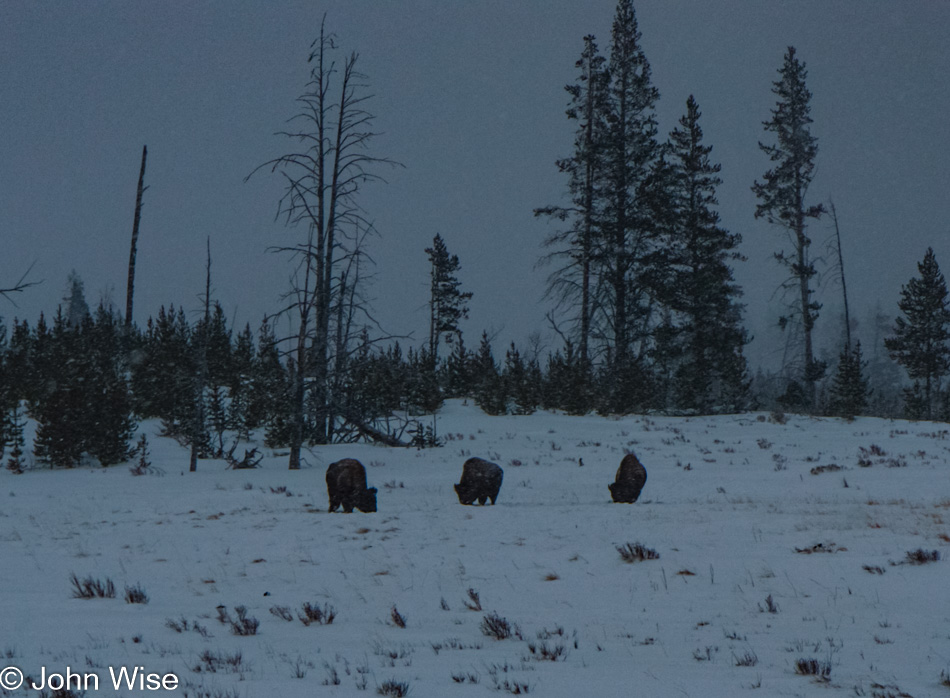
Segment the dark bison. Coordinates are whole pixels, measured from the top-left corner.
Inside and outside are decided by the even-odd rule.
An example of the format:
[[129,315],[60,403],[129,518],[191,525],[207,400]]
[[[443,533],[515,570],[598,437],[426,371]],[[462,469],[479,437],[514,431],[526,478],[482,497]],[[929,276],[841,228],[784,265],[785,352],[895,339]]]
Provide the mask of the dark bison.
[[497,465],[477,457],[468,459],[464,464],[461,481],[454,486],[460,502],[464,505],[471,505],[477,499],[483,506],[489,498],[494,506],[503,480],[503,469]]
[[614,502],[623,503],[631,503],[636,502],[647,480],[647,472],[634,454],[630,453],[624,456],[616,474],[615,481],[608,486]]
[[377,512],[376,488],[367,488],[366,472],[364,466],[357,460],[348,458],[331,464],[327,469],[326,478],[329,500],[329,512],[334,512],[341,504],[344,512],[351,513],[355,507],[364,512]]

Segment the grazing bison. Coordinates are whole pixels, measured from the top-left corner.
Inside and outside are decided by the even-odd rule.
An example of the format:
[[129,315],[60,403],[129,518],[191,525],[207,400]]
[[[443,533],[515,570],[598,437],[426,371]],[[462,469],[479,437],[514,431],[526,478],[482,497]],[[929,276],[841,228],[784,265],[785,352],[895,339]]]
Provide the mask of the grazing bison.
[[630,453],[624,456],[616,474],[615,481],[608,486],[614,502],[623,503],[631,503],[636,502],[647,479],[647,472],[634,454]]
[[454,486],[461,505],[471,505],[477,499],[483,506],[489,498],[494,506],[503,480],[503,469],[495,464],[479,458],[471,458],[464,463],[461,481]]
[[377,512],[376,488],[367,488],[366,472],[364,467],[358,460],[348,458],[331,464],[327,469],[326,478],[329,500],[329,512],[334,512],[341,504],[344,512],[351,513],[355,507],[364,512]]

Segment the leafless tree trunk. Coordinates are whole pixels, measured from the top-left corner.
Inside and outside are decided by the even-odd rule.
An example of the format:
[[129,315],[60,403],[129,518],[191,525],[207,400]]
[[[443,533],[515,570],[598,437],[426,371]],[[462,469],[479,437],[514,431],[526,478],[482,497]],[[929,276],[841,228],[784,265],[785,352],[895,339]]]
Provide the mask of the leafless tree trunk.
[[837,256],[838,266],[841,279],[844,306],[846,345],[846,351],[851,352],[851,337],[849,307],[845,277],[839,225],[835,206],[833,202],[829,201],[829,206],[831,215],[835,228]]
[[131,326],[133,319],[133,303],[135,268],[142,204],[143,192],[148,188],[144,186],[144,178],[146,166],[147,146],[143,146],[142,158],[137,190],[136,202],[130,250],[127,289],[126,320],[126,325]]

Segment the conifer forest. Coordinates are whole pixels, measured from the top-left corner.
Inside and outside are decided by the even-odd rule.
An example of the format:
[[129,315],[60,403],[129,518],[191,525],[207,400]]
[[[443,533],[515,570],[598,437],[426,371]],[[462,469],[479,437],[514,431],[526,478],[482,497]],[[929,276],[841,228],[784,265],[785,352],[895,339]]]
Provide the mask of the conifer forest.
[[[771,88],[754,107],[763,117],[757,145],[760,175],[748,183],[758,235],[774,239],[771,292],[781,299],[781,312],[770,321],[782,331],[780,366],[751,365],[744,291],[734,272],[749,261],[742,250],[744,234],[726,229],[716,208],[724,174],[704,130],[703,106],[691,94],[673,124],[661,124],[656,110],[661,99],[632,0],[619,0],[606,38],[580,34],[575,62],[564,59],[564,116],[573,138],[547,144],[561,187],[546,200],[524,201],[524,211],[545,222],[547,233],[534,256],[521,262],[546,274],[537,327],[527,340],[499,342],[492,327],[462,330],[480,296],[465,287],[466,260],[453,252],[452,234],[435,233],[430,246],[417,250],[429,270],[424,294],[403,301],[427,309],[427,336],[393,334],[373,307],[374,294],[408,294],[408,288],[367,289],[384,260],[373,255],[380,232],[364,202],[365,190],[404,176],[404,165],[379,149],[372,79],[362,72],[361,56],[332,31],[332,17],[323,17],[306,58],[309,77],[275,123],[277,156],[247,166],[246,182],[266,180],[274,187],[281,236],[260,242],[284,263],[288,285],[259,323],[236,325],[224,310],[228,299],[215,297],[213,253],[208,241],[202,308],[134,306],[136,270],[149,262],[136,250],[140,227],[148,229],[150,187],[159,185],[147,168],[148,148],[142,148],[124,314],[115,302],[89,303],[80,269],[69,276],[61,304],[33,318],[17,318],[15,300],[35,292],[39,277],[33,268],[3,281],[0,333],[0,440],[9,470],[19,472],[30,463],[59,467],[124,462],[133,451],[136,423],[161,419],[162,433],[190,448],[192,469],[201,458],[232,458],[237,444],[259,431],[271,448],[289,450],[289,468],[300,468],[302,447],[368,441],[391,445],[439,446],[436,413],[447,398],[467,398],[491,416],[557,409],[573,415],[704,415],[763,409],[815,415],[950,419],[950,319],[946,283],[933,249],[920,249],[919,274],[906,280],[899,298],[881,298],[869,322],[848,315],[847,276],[860,261],[845,257],[835,204],[808,189],[821,159],[821,144],[815,135],[807,58],[790,45],[775,65]],[[815,249],[832,222],[837,237],[829,252]],[[38,424],[32,444],[23,437],[27,419]]]

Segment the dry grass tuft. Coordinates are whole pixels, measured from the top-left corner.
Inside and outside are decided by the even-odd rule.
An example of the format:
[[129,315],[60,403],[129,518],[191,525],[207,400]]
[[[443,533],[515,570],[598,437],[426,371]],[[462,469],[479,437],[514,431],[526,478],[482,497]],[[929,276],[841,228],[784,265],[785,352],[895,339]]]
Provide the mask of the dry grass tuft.
[[628,543],[622,546],[618,546],[617,550],[624,562],[631,563],[647,560],[655,560],[661,557],[654,549],[647,548],[638,542],[634,544]]

